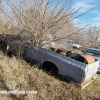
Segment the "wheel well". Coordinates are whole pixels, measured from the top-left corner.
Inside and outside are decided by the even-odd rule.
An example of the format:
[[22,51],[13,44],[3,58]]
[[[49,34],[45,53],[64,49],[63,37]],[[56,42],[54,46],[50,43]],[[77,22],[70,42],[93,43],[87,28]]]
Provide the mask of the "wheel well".
[[4,41],[0,41],[0,48],[4,53],[6,51],[7,47],[6,42]]
[[57,65],[50,61],[45,61],[44,63],[43,61],[42,68],[49,68],[53,70],[53,69],[57,71],[59,71],[59,68],[58,70]]

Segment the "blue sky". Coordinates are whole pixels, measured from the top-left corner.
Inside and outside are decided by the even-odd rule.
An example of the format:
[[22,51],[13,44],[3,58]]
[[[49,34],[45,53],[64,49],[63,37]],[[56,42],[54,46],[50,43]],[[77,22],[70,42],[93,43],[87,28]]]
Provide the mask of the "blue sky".
[[[82,5],[83,8],[74,16],[77,16],[87,11],[88,10],[92,9],[92,8],[97,6],[100,5],[100,0],[72,0],[72,3],[71,4],[75,10],[79,9]],[[100,7],[98,7],[98,8],[88,13],[83,16],[76,19],[74,21],[77,23],[82,20],[84,20],[78,25],[80,26],[84,26],[90,23],[88,22],[91,22],[92,23],[100,19],[100,14],[99,10],[100,12]],[[100,21],[99,21],[94,24],[92,24],[92,26],[95,25],[100,26]],[[62,2],[64,1],[66,0],[62,0]],[[14,0],[10,0],[12,1]],[[20,0],[16,0],[18,1]]]
[[[97,6],[100,5],[100,0],[73,0],[72,5],[74,9],[77,9],[82,6],[83,7],[76,15],[76,16],[81,14],[87,11],[88,10],[92,9],[92,8]],[[87,25],[91,20],[91,24],[92,23],[100,19],[100,7],[98,7],[98,8],[90,12],[79,18],[75,19],[75,21],[76,23],[80,21],[81,20],[83,20],[81,24],[79,25],[83,26]],[[100,21],[99,21],[94,24],[92,24],[92,26],[95,25],[100,26]]]

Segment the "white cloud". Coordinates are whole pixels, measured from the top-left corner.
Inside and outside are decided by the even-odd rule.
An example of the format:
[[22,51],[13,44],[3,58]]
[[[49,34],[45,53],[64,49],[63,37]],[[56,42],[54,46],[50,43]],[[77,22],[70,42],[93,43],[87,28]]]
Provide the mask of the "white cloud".
[[97,22],[90,25],[93,27],[94,26],[100,27],[100,21]]
[[89,3],[94,2],[94,0],[84,0],[81,2]]
[[93,18],[93,23],[94,21],[93,25],[100,26],[100,17],[96,17],[98,18]]
[[74,9],[76,10],[80,8],[81,7],[82,7],[79,12],[81,12],[82,13],[87,11],[93,8],[94,7],[96,7],[96,5],[91,5],[81,2],[75,2],[75,4],[73,6]]
[[[93,10],[78,18],[77,18],[74,20],[76,24],[77,23],[79,22],[83,19],[85,19],[81,22],[80,26],[85,26],[89,24],[90,21],[91,23],[90,27],[91,26],[95,26],[93,25],[100,26],[100,21],[98,21],[96,20],[99,20],[100,16],[100,13],[98,8],[100,7],[97,8]],[[82,14],[92,9],[98,5],[100,4],[100,1],[98,0],[93,1],[95,0],[74,0],[73,8],[76,9],[74,11],[79,9],[80,7],[84,7],[78,11],[75,15],[77,16]],[[94,23],[96,21],[98,22]]]
[[[98,2],[98,0],[93,1],[95,0],[77,0],[77,2],[85,3],[89,3]],[[76,2],[76,0],[72,0],[75,2]]]
[[100,19],[100,17],[98,18],[93,18],[94,21],[96,21]]
[[76,19],[74,20],[76,24],[77,23],[79,22],[79,26],[83,26],[83,27],[87,25],[90,25],[87,27],[92,26],[100,26],[100,16],[99,18],[95,18],[91,19],[93,18],[88,18],[88,20],[84,20],[80,22],[80,19]]

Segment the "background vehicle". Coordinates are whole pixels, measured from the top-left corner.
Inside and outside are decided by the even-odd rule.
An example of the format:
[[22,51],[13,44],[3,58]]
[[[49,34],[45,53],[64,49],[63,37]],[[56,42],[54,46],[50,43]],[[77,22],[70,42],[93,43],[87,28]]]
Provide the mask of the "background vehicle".
[[[90,55],[94,57],[95,59],[100,61],[100,49],[88,48],[83,52],[83,55]],[[98,71],[99,73],[100,71],[100,66],[99,64]]]
[[67,42],[71,44],[69,45],[72,45],[73,48],[77,48],[78,49],[82,47],[80,44],[77,44],[75,43],[71,40],[70,40]]

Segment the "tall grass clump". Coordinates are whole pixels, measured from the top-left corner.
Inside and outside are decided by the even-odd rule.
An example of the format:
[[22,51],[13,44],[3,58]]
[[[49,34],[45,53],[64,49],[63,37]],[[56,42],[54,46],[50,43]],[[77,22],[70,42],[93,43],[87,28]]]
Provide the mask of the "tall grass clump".
[[[92,100],[99,100],[100,98],[99,92],[100,88],[100,80],[99,78],[94,81],[94,82],[83,90],[73,82],[69,83],[66,82],[59,79],[54,78],[54,77],[47,74],[41,70],[40,70],[35,66],[31,66],[22,59],[19,60],[14,57],[10,58],[9,57],[5,57],[3,53],[1,51],[0,53],[0,99],[3,100],[39,100],[72,100],[87,100],[85,99]],[[37,93],[35,94],[24,94],[19,93],[19,94],[15,91],[37,91]],[[1,94],[1,91],[14,91],[17,93],[5,94]],[[100,77],[100,75],[98,76],[99,77]]]

